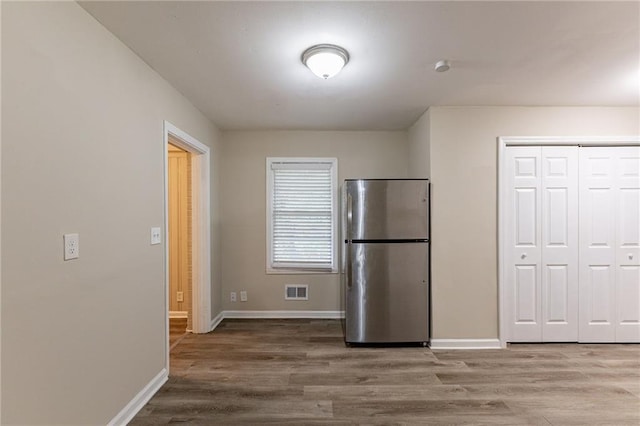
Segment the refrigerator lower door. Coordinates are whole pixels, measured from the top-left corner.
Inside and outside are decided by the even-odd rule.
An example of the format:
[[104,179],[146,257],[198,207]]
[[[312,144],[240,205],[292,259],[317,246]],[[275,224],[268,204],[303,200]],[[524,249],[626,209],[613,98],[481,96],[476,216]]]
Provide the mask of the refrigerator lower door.
[[350,343],[386,343],[429,342],[429,320],[428,243],[360,243],[358,244],[346,244],[347,256],[347,269],[345,273],[345,342]]

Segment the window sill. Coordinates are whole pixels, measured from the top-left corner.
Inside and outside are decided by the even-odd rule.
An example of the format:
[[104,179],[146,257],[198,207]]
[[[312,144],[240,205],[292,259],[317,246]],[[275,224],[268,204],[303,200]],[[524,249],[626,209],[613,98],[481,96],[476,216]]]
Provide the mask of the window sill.
[[301,269],[284,269],[286,268],[281,269],[267,268],[266,270],[266,274],[271,275],[326,275],[339,274],[339,270],[335,269],[336,270],[323,270]]

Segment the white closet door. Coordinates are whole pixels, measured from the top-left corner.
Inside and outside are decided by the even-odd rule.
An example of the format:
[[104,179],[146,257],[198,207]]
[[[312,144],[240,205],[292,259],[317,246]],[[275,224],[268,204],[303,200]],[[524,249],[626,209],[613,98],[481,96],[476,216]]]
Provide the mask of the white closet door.
[[616,148],[614,182],[617,193],[616,224],[616,237],[615,241],[616,253],[616,342],[640,342],[640,147]]
[[615,160],[612,148],[598,148],[582,147],[580,151],[580,309],[579,341],[584,342],[615,342],[615,214],[616,197],[614,183]]
[[578,163],[578,146],[573,147],[542,147],[542,212],[541,216],[542,232],[541,302],[542,308],[542,342],[578,341]]
[[533,342],[542,340],[541,299],[541,276],[540,272],[541,256],[541,190],[541,147],[509,147],[506,151],[506,174],[508,193],[506,199],[508,206],[505,219],[507,222],[505,240],[506,284],[506,295],[509,313],[507,317],[509,332],[509,342]]
[[639,191],[640,183],[639,148],[631,147],[585,147],[580,149],[580,314],[579,341],[586,342],[640,341],[640,278],[638,257],[639,253]]

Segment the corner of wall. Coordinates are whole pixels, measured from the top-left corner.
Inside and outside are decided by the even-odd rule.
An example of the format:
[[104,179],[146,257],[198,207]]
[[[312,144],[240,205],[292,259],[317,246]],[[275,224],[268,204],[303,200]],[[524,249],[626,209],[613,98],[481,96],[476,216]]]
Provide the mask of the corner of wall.
[[210,198],[211,208],[211,273],[210,277],[211,285],[210,300],[211,312],[211,323],[215,322],[222,312],[222,299],[221,246],[221,220],[222,211],[221,207],[222,189],[222,153],[223,131],[218,128],[215,123],[211,122],[212,129],[214,134],[215,142],[211,148],[210,166],[211,174]]
[[428,108],[412,126],[408,130],[408,168],[409,176],[413,178],[426,178],[430,176],[430,114],[431,108]]

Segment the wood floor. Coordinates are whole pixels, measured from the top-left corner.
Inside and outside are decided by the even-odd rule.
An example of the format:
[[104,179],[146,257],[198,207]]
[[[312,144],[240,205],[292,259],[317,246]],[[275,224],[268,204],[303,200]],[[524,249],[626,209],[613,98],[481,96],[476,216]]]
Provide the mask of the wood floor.
[[169,342],[170,348],[172,351],[182,338],[184,338],[187,332],[187,318],[169,318]]
[[131,425],[156,425],[174,423],[205,425],[265,424],[278,425],[427,425],[474,424],[533,425],[640,425],[640,345],[584,345],[572,344],[512,345],[506,350],[434,351],[423,348],[347,348],[343,343],[340,322],[333,320],[224,320],[214,332],[204,335],[188,334],[172,351],[170,379],[132,421]]

